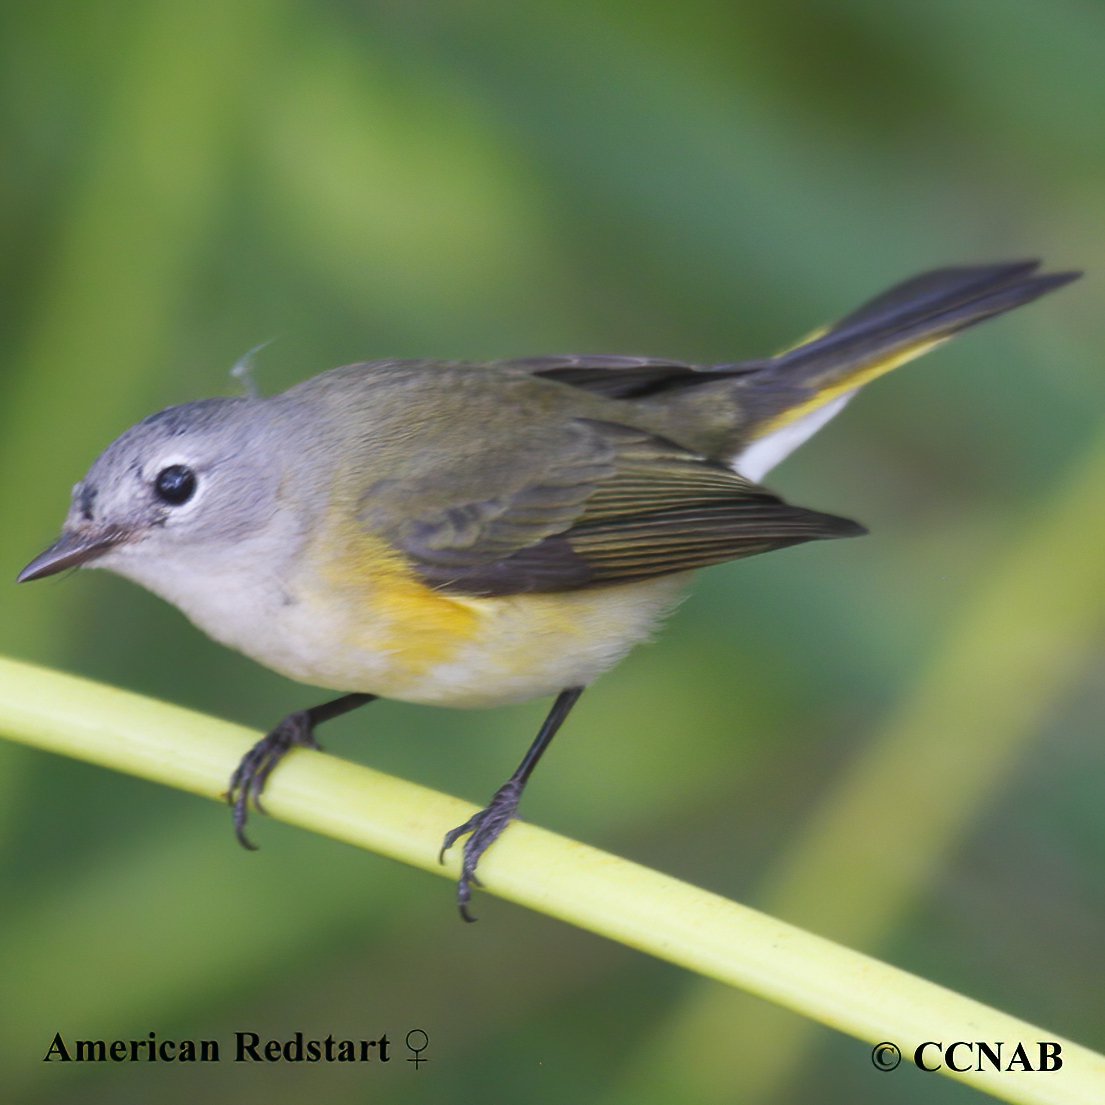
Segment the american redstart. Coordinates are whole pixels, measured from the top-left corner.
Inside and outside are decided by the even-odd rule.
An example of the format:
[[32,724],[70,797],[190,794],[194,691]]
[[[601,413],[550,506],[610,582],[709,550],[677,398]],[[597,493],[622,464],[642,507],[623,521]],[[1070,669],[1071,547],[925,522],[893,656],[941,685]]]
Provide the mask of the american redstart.
[[457,898],[465,919],[480,857],[510,822],[534,767],[585,687],[645,638],[677,600],[694,569],[815,539],[855,536],[866,531],[854,521],[786,504],[757,481],[843,407],[861,386],[980,321],[1016,308],[1078,277],[1078,272],[1038,275],[1036,261],[935,270],[899,284],[789,351],[760,360],[700,367],[658,359],[614,356],[566,356],[480,363],[387,360],[339,367],[274,396],[209,399],[170,408],[141,421],[111,444],[76,487],[60,539],[19,574],[22,582],[78,566],[109,568],[166,598],[215,639],[296,680],[342,691],[342,698],[288,716],[244,757],[228,785],[236,833],[243,845],[249,805],[258,808],[266,780],[290,747],[316,746],[315,727],[378,697],[461,707],[488,707],[556,693],[555,702],[520,765],[483,810],[445,836],[442,853],[467,834]]

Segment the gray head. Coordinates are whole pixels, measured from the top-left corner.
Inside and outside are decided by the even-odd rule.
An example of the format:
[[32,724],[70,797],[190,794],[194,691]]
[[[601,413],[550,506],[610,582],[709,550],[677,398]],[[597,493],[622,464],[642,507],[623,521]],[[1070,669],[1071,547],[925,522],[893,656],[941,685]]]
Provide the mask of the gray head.
[[200,401],[163,410],[131,428],[108,447],[73,490],[71,506],[59,540],[24,569],[18,580],[32,580],[82,565],[110,568],[160,592],[155,575],[162,568],[171,574],[181,560],[204,561],[203,549],[233,547],[238,540],[263,528],[274,507],[278,475],[269,456],[258,456],[254,440],[267,429],[263,402],[241,397]]

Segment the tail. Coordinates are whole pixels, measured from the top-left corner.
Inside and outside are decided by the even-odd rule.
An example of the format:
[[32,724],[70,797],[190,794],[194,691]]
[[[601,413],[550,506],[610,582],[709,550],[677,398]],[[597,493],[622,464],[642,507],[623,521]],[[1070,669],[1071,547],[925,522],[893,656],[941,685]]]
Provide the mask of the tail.
[[934,270],[900,284],[868,302],[830,327],[740,377],[741,405],[752,417],[745,431],[748,444],[731,463],[746,478],[756,481],[838,412],[860,387],[926,352],[970,326],[1023,305],[1078,278],[1082,273],[1037,274],[1038,260]]

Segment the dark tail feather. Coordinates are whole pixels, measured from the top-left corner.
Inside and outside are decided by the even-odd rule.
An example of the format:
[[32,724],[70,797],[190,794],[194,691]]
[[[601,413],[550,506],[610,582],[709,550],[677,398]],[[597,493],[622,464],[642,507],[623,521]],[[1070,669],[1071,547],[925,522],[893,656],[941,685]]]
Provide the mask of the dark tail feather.
[[982,321],[1025,304],[1080,277],[1078,272],[1036,275],[1039,261],[1021,262],[935,270],[910,279],[881,294],[843,318],[827,332],[775,358],[764,375],[780,384],[816,389],[858,377],[857,386],[880,374],[879,366],[886,363],[886,371],[914,355],[919,355],[934,343]]

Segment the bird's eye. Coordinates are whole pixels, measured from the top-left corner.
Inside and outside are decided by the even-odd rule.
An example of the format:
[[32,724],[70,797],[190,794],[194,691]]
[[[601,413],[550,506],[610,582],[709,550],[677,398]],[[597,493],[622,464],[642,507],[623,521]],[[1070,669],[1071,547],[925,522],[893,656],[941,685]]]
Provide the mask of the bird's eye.
[[172,465],[160,470],[154,482],[154,491],[162,501],[173,506],[179,506],[191,499],[195,492],[197,482],[194,470],[184,465]]

